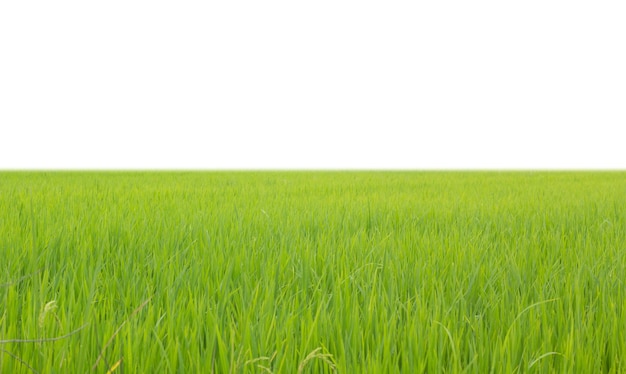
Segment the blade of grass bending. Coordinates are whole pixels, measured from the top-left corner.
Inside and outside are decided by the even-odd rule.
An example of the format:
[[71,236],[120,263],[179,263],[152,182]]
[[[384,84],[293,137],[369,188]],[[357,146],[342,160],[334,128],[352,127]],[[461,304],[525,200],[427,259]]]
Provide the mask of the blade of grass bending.
[[147,299],[131,313],[129,317],[118,327],[114,333],[107,342],[101,351],[96,361],[92,367],[92,370],[96,370],[99,363],[103,357],[104,353],[125,324],[136,314],[144,308],[152,298],[152,296]]
[[505,346],[508,340],[509,335],[512,329],[517,321],[524,313],[533,308],[540,305],[559,300],[559,298],[552,298],[554,299],[550,299],[542,301],[532,304],[524,309],[519,313],[511,324],[506,334],[503,342],[503,346]]
[[451,345],[452,353],[453,351],[454,360],[458,363],[459,363],[459,359],[457,354],[456,349],[454,345],[454,341],[451,333],[447,327],[441,323],[437,321],[432,321],[435,323],[441,326],[445,331],[447,335]]
[[554,355],[564,356],[564,355],[558,352],[548,352],[540,356],[535,359],[529,364],[528,369],[531,369],[536,363],[544,358],[549,356]]

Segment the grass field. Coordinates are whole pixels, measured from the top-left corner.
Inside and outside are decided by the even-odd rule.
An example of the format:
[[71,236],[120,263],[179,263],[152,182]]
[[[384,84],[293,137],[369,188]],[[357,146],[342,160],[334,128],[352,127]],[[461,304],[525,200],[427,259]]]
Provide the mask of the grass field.
[[338,372],[342,373],[497,372],[626,372],[626,172],[289,172],[0,172],[0,373],[176,372],[261,373]]

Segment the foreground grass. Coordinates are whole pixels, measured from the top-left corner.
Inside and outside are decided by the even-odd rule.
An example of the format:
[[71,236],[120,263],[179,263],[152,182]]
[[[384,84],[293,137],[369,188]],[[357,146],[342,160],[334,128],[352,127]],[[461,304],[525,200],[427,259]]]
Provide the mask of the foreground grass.
[[626,372],[626,173],[544,172],[328,172],[52,173],[0,172],[0,372],[333,372],[615,372]]

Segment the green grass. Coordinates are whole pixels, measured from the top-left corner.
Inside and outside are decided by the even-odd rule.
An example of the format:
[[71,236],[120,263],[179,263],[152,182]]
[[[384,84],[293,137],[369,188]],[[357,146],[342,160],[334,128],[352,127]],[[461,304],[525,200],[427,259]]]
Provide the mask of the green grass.
[[[374,372],[468,372],[626,372],[626,172],[555,172],[0,172],[0,372],[116,372],[217,372],[221,373]],[[55,341],[12,341],[16,339],[51,339]]]

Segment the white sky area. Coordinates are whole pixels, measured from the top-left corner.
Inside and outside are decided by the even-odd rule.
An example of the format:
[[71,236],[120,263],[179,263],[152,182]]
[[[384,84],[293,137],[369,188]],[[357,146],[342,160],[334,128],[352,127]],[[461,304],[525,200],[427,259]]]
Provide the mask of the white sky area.
[[0,1],[0,169],[626,169],[626,1],[341,1],[134,1],[19,1]]

